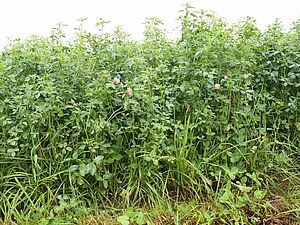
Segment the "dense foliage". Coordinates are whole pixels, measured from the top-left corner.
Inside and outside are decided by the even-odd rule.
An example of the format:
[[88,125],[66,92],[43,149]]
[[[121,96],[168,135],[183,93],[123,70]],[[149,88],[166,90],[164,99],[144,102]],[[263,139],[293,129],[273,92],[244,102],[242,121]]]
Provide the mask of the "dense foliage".
[[[223,214],[206,214],[201,220],[211,223],[215,221],[248,223],[254,224],[260,222],[257,218],[273,205],[263,203],[272,201],[272,194],[283,195],[284,191],[293,191],[295,200],[300,195],[299,184],[300,103],[300,23],[296,21],[290,31],[284,32],[279,22],[275,22],[264,32],[257,28],[253,19],[247,18],[229,27],[221,18],[202,11],[194,13],[188,6],[181,17],[181,37],[176,40],[168,39],[160,21],[155,18],[146,20],[145,39],[141,42],[131,40],[128,35],[119,29],[112,33],[103,32],[104,20],[98,21],[99,34],[93,34],[79,28],[74,39],[67,40],[59,25],[49,37],[33,37],[27,40],[15,40],[1,53],[0,60],[0,218],[8,220],[22,220],[22,212],[34,220],[34,215],[40,213],[46,218],[85,208],[112,206],[156,206],[165,201],[181,201],[216,202],[215,207],[221,210]],[[242,212],[251,212],[250,218],[238,217]],[[293,213],[299,215],[299,206]],[[229,216],[225,210],[231,210]],[[50,220],[42,220],[47,224]]]

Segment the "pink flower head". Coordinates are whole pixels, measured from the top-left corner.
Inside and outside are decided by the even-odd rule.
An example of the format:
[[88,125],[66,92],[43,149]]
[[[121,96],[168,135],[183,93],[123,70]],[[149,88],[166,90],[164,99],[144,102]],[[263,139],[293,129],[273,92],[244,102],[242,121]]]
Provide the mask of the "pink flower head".
[[121,84],[119,83],[121,82],[119,78],[115,77],[112,82],[117,85],[117,84]]
[[128,87],[126,90],[126,94],[131,95],[133,92],[132,88]]
[[224,76],[224,80],[228,80],[229,77],[226,75]]
[[221,87],[219,83],[218,83],[214,84],[215,91],[216,90],[218,90],[219,91]]

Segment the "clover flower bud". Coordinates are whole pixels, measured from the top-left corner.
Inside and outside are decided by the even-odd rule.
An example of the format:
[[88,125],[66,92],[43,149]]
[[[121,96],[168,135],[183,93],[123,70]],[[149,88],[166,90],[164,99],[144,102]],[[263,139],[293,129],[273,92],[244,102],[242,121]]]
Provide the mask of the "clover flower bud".
[[117,85],[117,84],[121,84],[119,83],[121,82],[119,78],[115,77],[112,82]]

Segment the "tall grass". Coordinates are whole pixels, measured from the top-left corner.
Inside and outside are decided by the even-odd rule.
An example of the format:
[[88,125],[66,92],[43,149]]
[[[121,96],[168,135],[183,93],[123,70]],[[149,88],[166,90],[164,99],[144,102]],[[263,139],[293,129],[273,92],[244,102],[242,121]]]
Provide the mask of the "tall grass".
[[139,207],[173,207],[176,202],[214,202],[216,208],[230,211],[215,217],[207,213],[199,221],[233,223],[259,223],[253,219],[276,207],[272,203],[274,196],[293,196],[294,203],[286,204],[292,208],[284,210],[295,217],[299,214],[299,155],[300,107],[299,76],[300,38],[299,21],[295,22],[289,32],[284,32],[279,22],[270,25],[265,32],[257,28],[253,19],[247,18],[229,27],[221,18],[202,11],[196,12],[187,6],[180,19],[182,24],[181,37],[175,41],[167,38],[161,21],[156,18],[146,20],[145,39],[141,42],[132,41],[127,34],[119,29],[112,33],[103,32],[103,19],[98,24],[100,34],[93,34],[81,29],[77,30],[76,38],[66,42],[63,30],[59,25],[49,37],[36,37],[12,42],[0,55],[0,133],[0,217],[4,221],[49,224],[47,219],[61,216],[70,221],[77,217],[87,215],[102,208]]

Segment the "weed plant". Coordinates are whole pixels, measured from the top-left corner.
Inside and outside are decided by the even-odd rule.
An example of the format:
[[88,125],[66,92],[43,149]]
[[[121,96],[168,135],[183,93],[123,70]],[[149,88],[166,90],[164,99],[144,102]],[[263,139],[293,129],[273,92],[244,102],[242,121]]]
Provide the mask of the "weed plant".
[[[91,215],[103,215],[101,209],[114,214],[120,224],[146,224],[145,214],[133,208],[166,210],[171,220],[153,220],[147,224],[265,224],[275,218],[283,224],[296,224],[300,214],[299,166],[300,148],[300,24],[297,20],[289,31],[284,31],[278,20],[264,31],[259,30],[252,18],[246,18],[231,26],[227,25],[222,18],[204,11],[195,11],[187,5],[181,16],[181,35],[177,40],[168,39],[162,23],[158,18],[147,19],[145,27],[144,40],[140,42],[131,40],[129,35],[119,28],[110,33],[103,32],[104,20],[98,22],[99,33],[93,34],[79,26],[73,39],[67,38],[61,25],[57,26],[49,37],[35,37],[25,40],[15,40],[1,52],[0,65],[0,221],[15,224],[57,224],[68,221],[74,223]],[[128,208],[123,214],[116,209]],[[90,224],[103,224],[95,219]],[[154,218],[152,213],[146,218]]]

